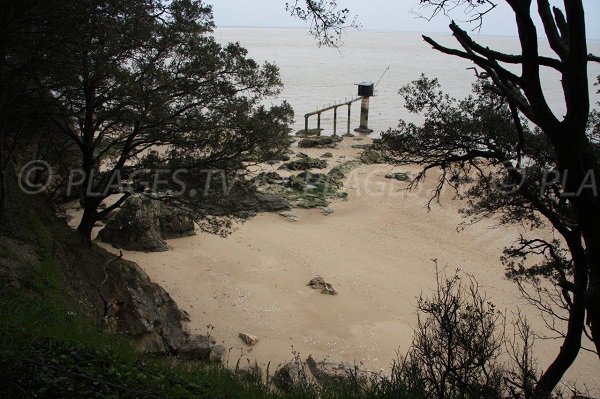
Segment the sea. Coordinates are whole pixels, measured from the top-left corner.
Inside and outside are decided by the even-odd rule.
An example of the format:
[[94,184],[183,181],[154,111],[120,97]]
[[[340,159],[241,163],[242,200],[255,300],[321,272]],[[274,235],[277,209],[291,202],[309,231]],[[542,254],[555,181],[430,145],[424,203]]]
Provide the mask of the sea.
[[[284,100],[290,103],[295,111],[295,130],[304,129],[304,115],[318,109],[346,101],[357,97],[358,91],[357,84],[366,81],[377,83],[375,96],[370,99],[369,127],[374,130],[373,136],[397,126],[399,120],[418,121],[422,119],[406,111],[398,89],[423,75],[437,78],[445,91],[455,98],[463,98],[471,93],[471,86],[477,79],[469,61],[439,53],[424,41],[420,32],[347,31],[343,38],[343,43],[339,48],[319,47],[315,40],[305,29],[224,27],[215,29],[214,36],[219,43],[240,42],[249,52],[249,57],[259,62],[272,62],[279,66],[284,87],[279,97],[267,99],[267,103],[276,104]],[[559,73],[545,67],[542,71],[542,82],[548,103],[559,118],[565,113],[564,100]],[[520,48],[518,38],[514,37],[481,36],[473,34],[475,40],[490,48],[519,55]],[[593,102],[598,109],[600,97],[597,93],[600,87],[594,85],[600,73],[600,63],[590,63],[589,71]],[[325,135],[333,133],[333,110],[322,114],[322,126]],[[450,35],[430,34],[432,38],[444,45],[456,47],[459,43]],[[345,133],[347,122],[347,108],[338,110],[338,133]],[[352,129],[359,127],[360,107],[359,101],[352,106],[351,125]],[[600,41],[589,41],[589,52],[600,55]],[[553,55],[545,39],[540,39],[540,50],[543,55]],[[314,115],[310,120],[310,128],[316,128],[317,119]],[[511,66],[512,71],[519,72],[515,67]]]

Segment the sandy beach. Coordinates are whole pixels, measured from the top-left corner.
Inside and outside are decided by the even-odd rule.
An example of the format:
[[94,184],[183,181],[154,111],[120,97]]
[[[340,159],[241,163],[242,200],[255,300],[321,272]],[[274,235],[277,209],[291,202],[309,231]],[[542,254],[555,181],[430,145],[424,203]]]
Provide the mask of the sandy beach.
[[[397,353],[404,353],[410,344],[416,320],[415,306],[419,295],[435,287],[435,260],[450,274],[459,269],[474,276],[499,310],[510,312],[519,307],[528,317],[536,330],[544,333],[544,326],[537,313],[522,300],[515,285],[503,278],[503,269],[499,259],[502,248],[516,239],[520,231],[516,228],[494,227],[492,223],[479,223],[461,230],[460,202],[451,200],[451,192],[445,195],[441,206],[435,204],[429,212],[425,207],[432,185],[427,183],[408,195],[401,190],[407,184],[384,178],[387,173],[401,171],[415,172],[417,168],[399,168],[388,165],[364,165],[350,173],[344,183],[349,199],[330,204],[335,212],[327,217],[319,209],[295,210],[299,221],[293,222],[277,214],[261,214],[241,225],[227,238],[203,234],[169,241],[170,251],[162,253],[125,252],[125,258],[136,262],[190,314],[192,331],[205,334],[208,328],[218,341],[230,349],[229,362],[233,366],[241,356],[273,369],[293,358],[292,351],[299,352],[304,359],[309,353],[318,357],[360,363],[372,370],[388,370]],[[600,363],[591,353],[582,353],[567,376],[595,391],[600,385]],[[316,157],[330,151],[329,168],[357,156],[360,151],[349,146],[369,142],[347,138],[335,149],[292,149]],[[536,351],[540,367],[546,366],[559,350],[559,341],[537,340]],[[307,282],[319,274],[339,290],[338,296],[325,295],[306,286]],[[241,331],[259,336],[260,342],[254,347],[247,347],[237,336]],[[264,170],[276,170],[279,165],[272,165]],[[113,251],[109,245],[99,244]]]

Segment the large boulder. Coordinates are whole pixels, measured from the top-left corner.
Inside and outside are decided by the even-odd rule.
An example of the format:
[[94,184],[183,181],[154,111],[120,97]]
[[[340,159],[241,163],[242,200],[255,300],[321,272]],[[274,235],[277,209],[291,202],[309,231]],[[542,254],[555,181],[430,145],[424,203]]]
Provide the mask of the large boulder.
[[152,252],[162,252],[168,250],[168,246],[161,234],[160,218],[161,214],[161,207],[159,202],[142,195],[133,195],[125,201],[119,210],[107,223],[104,229],[100,231],[98,236],[102,241],[110,244],[116,248],[135,251]]
[[[163,288],[151,281],[148,275],[135,263],[115,258],[106,262],[103,271],[92,276],[91,270],[88,277],[78,276],[78,281],[85,281],[91,285],[85,291],[96,290],[101,299],[104,310],[102,320],[105,327],[110,333],[125,333],[133,339],[139,351],[150,353],[174,353],[187,341],[189,334],[187,329],[188,315],[180,310],[175,302]],[[97,282],[95,278],[103,280]]]
[[176,208],[163,204],[162,203],[159,216],[159,221],[160,231],[163,239],[177,238],[180,237],[192,236],[196,234],[195,229],[195,222],[188,214]]

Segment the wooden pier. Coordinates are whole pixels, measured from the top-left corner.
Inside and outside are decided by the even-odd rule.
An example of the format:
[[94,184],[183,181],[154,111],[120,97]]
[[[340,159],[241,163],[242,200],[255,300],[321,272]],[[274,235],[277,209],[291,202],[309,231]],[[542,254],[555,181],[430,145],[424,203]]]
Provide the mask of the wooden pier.
[[358,97],[348,101],[326,107],[310,113],[305,114],[305,132],[308,133],[309,129],[309,118],[312,116],[317,115],[317,128],[319,132],[321,129],[321,115],[322,113],[333,109],[334,113],[334,119],[333,134],[337,136],[337,122],[338,108],[340,107],[347,106],[348,117],[347,122],[347,134],[350,134],[351,130],[351,108],[352,104],[358,101],[362,100],[362,97]]

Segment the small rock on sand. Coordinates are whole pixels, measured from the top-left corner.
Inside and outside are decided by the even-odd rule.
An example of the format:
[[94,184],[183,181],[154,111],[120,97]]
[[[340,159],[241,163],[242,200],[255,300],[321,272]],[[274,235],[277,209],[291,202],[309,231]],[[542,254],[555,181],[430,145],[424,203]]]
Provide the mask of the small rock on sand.
[[328,216],[334,213],[334,210],[331,208],[327,207],[323,207],[322,206],[321,211],[325,216]]
[[239,333],[239,336],[245,344],[249,346],[253,346],[257,344],[259,342],[259,338],[254,335],[246,333]]
[[306,285],[314,289],[320,289],[322,294],[331,295],[336,295],[339,293],[338,292],[332,284],[325,282],[325,280],[320,276],[318,276],[314,278]]
[[279,215],[287,219],[291,222],[296,222],[298,221],[298,217],[297,216],[293,211],[282,211],[284,212],[279,212]]

